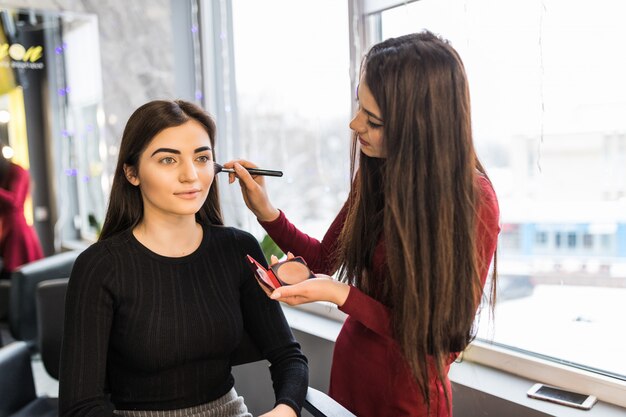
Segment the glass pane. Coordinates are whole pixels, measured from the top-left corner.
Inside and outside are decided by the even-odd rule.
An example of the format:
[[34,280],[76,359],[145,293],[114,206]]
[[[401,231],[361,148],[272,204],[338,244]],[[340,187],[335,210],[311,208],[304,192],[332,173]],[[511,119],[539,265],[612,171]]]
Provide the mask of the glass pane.
[[0,132],[0,139],[8,141],[15,151],[14,161],[30,169],[33,186],[33,212],[34,223],[45,251],[50,253],[81,239],[93,240],[97,237],[98,226],[103,220],[109,184],[104,167],[106,166],[102,118],[102,84],[100,60],[98,21],[95,15],[25,9],[0,9],[0,111],[7,111],[11,116],[7,134]]
[[471,87],[474,135],[478,151],[496,188],[500,203],[502,228],[499,244],[499,297],[494,322],[482,319],[479,337],[587,367],[626,379],[626,358],[623,354],[626,332],[621,331],[626,310],[626,125],[626,79],[626,55],[621,52],[626,34],[621,3],[607,0],[585,3],[557,0],[505,2],[489,0],[459,1],[424,0],[384,12],[382,16],[383,39],[428,28],[449,39],[464,60]]
[[350,98],[348,20],[346,2],[333,0],[312,2],[233,0],[233,30],[239,124],[242,147],[239,151],[241,156],[253,161],[263,168],[284,170],[283,178],[266,178],[269,194],[275,206],[283,210],[291,221],[304,231],[320,239],[346,198],[349,185],[349,142]]

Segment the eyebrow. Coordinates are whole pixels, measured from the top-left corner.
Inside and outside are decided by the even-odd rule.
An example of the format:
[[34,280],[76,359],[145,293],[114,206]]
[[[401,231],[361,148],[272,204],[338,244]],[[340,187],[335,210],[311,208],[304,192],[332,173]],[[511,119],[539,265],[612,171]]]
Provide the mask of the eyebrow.
[[384,123],[384,121],[383,119],[372,112],[368,110],[361,106],[362,110],[366,112],[369,116],[374,118],[381,122],[382,123]]
[[[153,156],[158,153],[162,152],[167,153],[180,154],[182,153],[178,150],[170,148],[159,148],[150,155]],[[197,153],[205,151],[209,151],[212,149],[208,146],[204,146],[198,148],[194,150],[194,153]]]

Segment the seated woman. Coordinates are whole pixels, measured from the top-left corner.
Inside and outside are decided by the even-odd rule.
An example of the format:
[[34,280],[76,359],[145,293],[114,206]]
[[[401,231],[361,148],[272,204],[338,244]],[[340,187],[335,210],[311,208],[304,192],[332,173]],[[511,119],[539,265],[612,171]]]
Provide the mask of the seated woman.
[[263,260],[263,254],[255,238],[246,232],[223,226],[214,167],[215,124],[209,115],[192,103],[181,101],[153,101],[142,106],[132,114],[124,130],[105,221],[99,240],[79,256],[74,266],[68,286],[60,375],[60,416],[183,416],[205,417],[250,416],[242,398],[235,392],[229,357],[239,345],[244,329],[272,364],[271,370],[277,405],[264,416],[298,416],[309,384],[307,362],[292,334],[278,303],[267,298],[244,262],[247,254]]

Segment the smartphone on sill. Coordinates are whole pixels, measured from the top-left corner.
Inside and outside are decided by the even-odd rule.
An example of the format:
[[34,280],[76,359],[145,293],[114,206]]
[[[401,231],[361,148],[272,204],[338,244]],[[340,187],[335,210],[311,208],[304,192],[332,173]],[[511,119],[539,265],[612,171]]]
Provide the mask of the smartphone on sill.
[[577,393],[559,388],[537,383],[527,392],[528,397],[544,400],[563,405],[585,410],[589,410],[596,403],[597,399],[595,396],[591,395]]

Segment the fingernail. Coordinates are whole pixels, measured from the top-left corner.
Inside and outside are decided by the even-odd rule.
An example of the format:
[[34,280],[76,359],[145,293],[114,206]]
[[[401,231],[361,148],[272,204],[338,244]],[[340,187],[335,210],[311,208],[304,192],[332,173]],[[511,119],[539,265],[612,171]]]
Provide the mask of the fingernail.
[[280,292],[275,291],[271,294],[270,298],[275,299],[277,299],[281,297],[281,296]]

